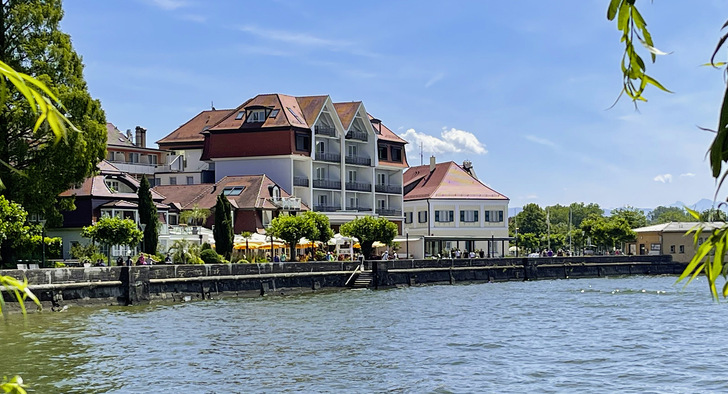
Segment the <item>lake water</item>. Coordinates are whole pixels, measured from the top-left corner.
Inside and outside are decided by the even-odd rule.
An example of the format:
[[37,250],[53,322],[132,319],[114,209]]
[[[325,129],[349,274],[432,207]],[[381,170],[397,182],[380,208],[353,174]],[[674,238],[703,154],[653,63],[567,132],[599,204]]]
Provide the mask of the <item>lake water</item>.
[[445,393],[478,392],[728,392],[725,356],[728,352],[728,331],[725,327],[726,304],[711,301],[704,278],[699,278],[685,290],[671,277],[634,277],[431,286],[374,291],[354,290],[300,296],[202,301],[183,304],[134,307],[71,308],[65,312],[28,315],[25,324],[21,316],[10,316],[0,327],[0,376],[21,374],[36,393],[145,393],[343,392]]

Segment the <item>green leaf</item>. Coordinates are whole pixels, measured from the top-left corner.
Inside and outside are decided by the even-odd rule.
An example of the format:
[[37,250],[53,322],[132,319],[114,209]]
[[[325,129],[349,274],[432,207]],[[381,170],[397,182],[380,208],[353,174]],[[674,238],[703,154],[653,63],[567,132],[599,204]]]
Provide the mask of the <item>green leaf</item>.
[[622,1],[623,0],[611,0],[608,8],[607,17],[608,20],[613,20],[616,15],[617,11],[619,8]]
[[648,83],[664,91],[669,93],[673,93],[673,92],[667,89],[656,80],[646,74],[643,74],[643,76],[647,82]]
[[617,26],[620,31],[624,31],[626,34],[630,30],[629,23],[630,15],[629,11],[630,7],[626,1],[621,3],[619,10],[617,23]]

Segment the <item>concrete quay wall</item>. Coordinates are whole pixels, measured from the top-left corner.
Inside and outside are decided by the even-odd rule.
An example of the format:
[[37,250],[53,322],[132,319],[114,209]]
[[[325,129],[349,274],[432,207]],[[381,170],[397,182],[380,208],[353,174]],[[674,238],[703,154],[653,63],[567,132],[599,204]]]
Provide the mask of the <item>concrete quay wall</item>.
[[[67,305],[101,304],[106,305],[124,305],[187,301],[232,296],[255,297],[263,295],[277,295],[318,291],[322,289],[342,289],[359,264],[358,262],[317,262],[287,263],[192,265],[165,265],[118,267],[93,267],[26,270],[2,270],[0,274],[28,280],[31,289],[41,300],[45,309],[57,310]],[[374,274],[372,288],[385,288],[406,285],[435,284],[453,284],[459,282],[486,282],[638,275],[680,274],[686,264],[673,262],[670,256],[604,256],[589,257],[411,260],[379,261],[366,261],[364,266]],[[5,291],[5,299],[10,301],[14,298]]]

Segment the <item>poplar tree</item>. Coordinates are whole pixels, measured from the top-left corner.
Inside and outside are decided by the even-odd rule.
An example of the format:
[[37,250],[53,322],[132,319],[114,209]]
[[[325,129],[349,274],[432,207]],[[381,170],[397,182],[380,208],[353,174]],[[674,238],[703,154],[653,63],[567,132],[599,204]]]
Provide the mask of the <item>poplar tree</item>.
[[232,225],[232,216],[231,212],[232,206],[224,194],[218,194],[215,210],[215,225],[213,233],[215,241],[215,247],[217,252],[222,255],[228,260],[230,259],[234,243],[234,235]]
[[142,177],[138,191],[138,200],[139,222],[145,225],[144,232],[143,253],[156,254],[158,243],[158,228],[159,222],[156,207],[152,198],[149,181],[146,177]]
[[[72,48],[70,36],[58,30],[63,14],[61,0],[3,0],[0,4],[0,60],[19,72],[32,76],[45,83],[63,105],[60,111],[71,120],[79,131],[69,130],[57,144],[56,135],[46,122],[35,130],[37,115],[23,98],[4,77],[0,81],[0,126],[0,177],[5,185],[0,194],[24,207],[28,213],[45,215],[49,227],[61,225],[62,219],[59,209],[73,209],[72,200],[60,201],[57,196],[94,172],[99,161],[104,158],[106,141],[105,116],[99,101],[91,98],[84,79],[81,58]],[[4,257],[12,253],[12,247],[8,241],[2,244]]]

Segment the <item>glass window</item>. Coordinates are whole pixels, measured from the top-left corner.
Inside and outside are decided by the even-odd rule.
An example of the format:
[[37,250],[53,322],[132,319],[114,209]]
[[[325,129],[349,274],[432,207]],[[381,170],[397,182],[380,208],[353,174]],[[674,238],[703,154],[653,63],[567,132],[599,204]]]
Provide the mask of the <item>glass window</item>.
[[349,170],[347,174],[348,176],[348,182],[356,182],[357,180],[357,172],[353,170]]
[[412,223],[413,221],[413,212],[405,212],[405,223]]
[[264,109],[258,109],[254,110],[251,110],[246,120],[247,123],[264,122],[266,117],[266,114]]
[[245,187],[243,186],[234,186],[232,187],[225,187],[223,190],[222,194],[226,196],[237,196],[241,194]]
[[388,150],[386,145],[384,146],[379,146],[378,150],[378,154],[379,160],[388,160],[388,156],[387,151]]
[[670,253],[675,253],[676,250],[675,245],[670,245]]
[[418,214],[418,221],[419,223],[423,223],[427,222],[427,211],[419,211]]
[[679,253],[685,253],[685,249],[684,245],[679,245]]
[[380,185],[386,185],[386,174],[382,173],[378,173],[377,176],[377,184]]
[[480,213],[476,210],[463,210],[465,211],[460,211],[460,221],[463,222],[478,222],[478,213]]
[[392,147],[391,150],[391,161],[396,162],[402,162],[402,151],[400,147]]
[[172,176],[171,178],[170,176],[169,183],[171,185],[177,185],[177,181],[176,177]]
[[187,185],[191,185],[194,184],[194,178],[191,176],[187,176],[186,179]]
[[149,163],[152,164],[156,165],[158,162],[158,160],[157,155],[149,155]]
[[435,222],[453,222],[454,212],[455,211],[447,210],[437,210],[439,211],[435,211]]
[[241,111],[236,115],[235,120],[241,120],[243,117],[245,112],[243,111]]
[[299,151],[304,151],[308,152],[310,149],[310,136],[303,134],[296,134],[296,150]]
[[273,109],[270,114],[269,117],[271,118],[275,118],[279,112],[279,109]]

